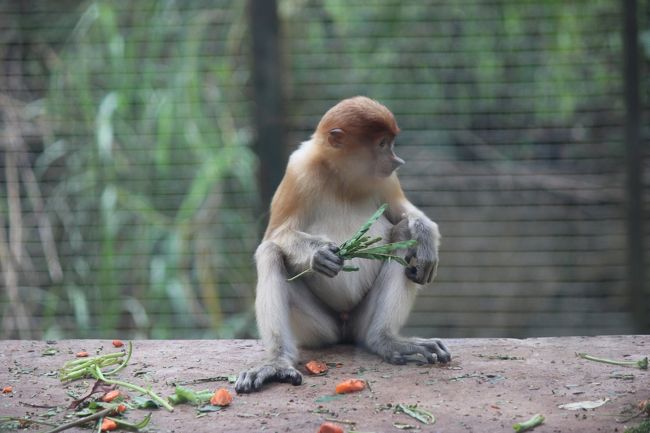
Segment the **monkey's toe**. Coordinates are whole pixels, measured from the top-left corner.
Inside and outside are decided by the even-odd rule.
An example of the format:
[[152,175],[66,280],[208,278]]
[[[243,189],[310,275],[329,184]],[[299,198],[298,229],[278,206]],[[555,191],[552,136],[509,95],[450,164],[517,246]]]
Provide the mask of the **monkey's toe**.
[[266,364],[261,366],[252,368],[240,374],[235,385],[235,389],[237,393],[247,393],[260,391],[265,383],[273,382],[290,383],[295,386],[302,384],[302,376],[299,371],[292,367],[287,367],[270,364]]
[[448,363],[451,359],[451,355],[447,349],[441,341],[436,339],[430,339],[414,338],[404,341],[394,342],[391,346],[391,350],[384,354],[384,359],[388,362],[398,365],[403,365],[410,361],[419,362],[424,358],[427,363],[432,364],[437,362],[442,363]]

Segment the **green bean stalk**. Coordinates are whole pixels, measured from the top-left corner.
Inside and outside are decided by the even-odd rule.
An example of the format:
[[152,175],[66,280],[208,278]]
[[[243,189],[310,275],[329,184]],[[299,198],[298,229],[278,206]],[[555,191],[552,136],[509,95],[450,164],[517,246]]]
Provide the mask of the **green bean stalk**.
[[[107,377],[115,374],[125,368],[131,357],[132,353],[132,343],[129,341],[127,352],[118,352],[70,361],[66,362],[59,373],[59,379],[63,382],[67,382],[83,378],[87,378],[91,377],[109,384],[113,384],[127,388],[149,396],[154,401],[168,410],[173,412],[173,407],[165,400],[149,389],[124,381],[112,379]],[[116,367],[108,371],[103,371],[104,368],[118,364]]]
[[604,363],[612,365],[630,367],[635,367],[643,370],[647,370],[649,365],[648,356],[638,360],[626,361],[622,361],[614,360],[592,356],[585,353],[576,353],[577,356],[583,359],[589,360],[591,361]]
[[[383,214],[389,205],[383,204],[351,238],[340,245],[337,255],[346,261],[355,258],[382,260],[393,260],[404,266],[408,266],[408,264],[403,258],[391,253],[397,250],[409,248],[417,244],[417,240],[410,240],[398,242],[376,245],[383,237],[371,237],[366,234],[370,228]],[[286,281],[293,281],[308,273],[313,272],[313,269],[309,268],[290,278]],[[355,266],[345,266],[341,269],[345,272],[352,272],[360,270]]]
[[525,422],[517,423],[513,425],[513,429],[518,433],[526,431],[532,429],[537,426],[541,425],[545,420],[544,416],[540,414],[537,414]]

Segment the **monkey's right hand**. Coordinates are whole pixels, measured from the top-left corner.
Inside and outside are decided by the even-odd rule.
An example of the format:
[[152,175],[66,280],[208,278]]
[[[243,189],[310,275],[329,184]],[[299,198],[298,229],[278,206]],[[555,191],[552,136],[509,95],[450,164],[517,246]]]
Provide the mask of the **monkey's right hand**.
[[343,267],[344,259],[338,256],[339,247],[335,244],[331,242],[328,242],[318,247],[314,253],[311,260],[311,269],[312,269],[329,277],[334,277],[340,272]]

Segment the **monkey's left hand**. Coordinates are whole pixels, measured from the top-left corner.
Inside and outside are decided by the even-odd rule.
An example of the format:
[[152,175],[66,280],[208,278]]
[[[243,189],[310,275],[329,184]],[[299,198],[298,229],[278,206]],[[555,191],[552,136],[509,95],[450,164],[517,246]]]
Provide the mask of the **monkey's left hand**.
[[417,244],[408,250],[405,259],[409,264],[405,270],[406,277],[418,284],[424,284],[429,283],[436,277],[438,262],[438,250],[439,234],[437,225],[431,221],[425,221],[419,218],[409,219],[409,227],[412,238],[417,240]]

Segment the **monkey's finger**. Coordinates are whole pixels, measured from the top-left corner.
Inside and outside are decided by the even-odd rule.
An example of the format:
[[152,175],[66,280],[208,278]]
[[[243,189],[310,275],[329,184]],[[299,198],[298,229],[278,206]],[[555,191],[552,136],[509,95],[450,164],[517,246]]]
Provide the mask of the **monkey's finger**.
[[428,363],[431,364],[435,363],[435,358],[431,352],[424,346],[415,344],[407,344],[399,351],[402,356],[410,355],[414,355],[418,354],[425,358]]
[[333,277],[337,275],[341,268],[343,264],[337,265],[332,262],[322,261],[324,262],[318,261],[319,262],[314,262],[312,266],[314,270],[323,274],[329,277]]
[[241,372],[237,380],[235,385],[235,389],[237,393],[247,393],[251,391],[251,388],[252,384],[249,378],[248,379],[248,374],[245,370],[244,372]]
[[277,376],[278,380],[283,383],[290,383],[295,386],[302,384],[302,375],[296,370],[292,368],[291,369],[287,368],[288,369],[282,369],[278,371]]
[[271,366],[264,366],[259,369],[256,373],[253,383],[253,390],[257,390],[261,389],[262,385],[268,381],[276,375],[276,369]]
[[427,262],[423,264],[422,269],[422,284],[426,284],[431,281],[429,279],[431,275],[431,273],[433,269],[433,263],[431,262]]
[[435,277],[437,273],[438,261],[436,260],[433,265],[427,279],[427,283],[431,283]]
[[409,248],[405,257],[405,261],[409,264],[411,264],[412,258],[413,260],[416,256],[416,251],[414,248]]
[[451,355],[444,345],[440,342],[438,340],[438,344],[432,347],[432,349],[436,354],[437,358],[440,363],[447,363],[451,361]]
[[436,354],[438,361],[442,363],[448,363],[451,359],[451,355],[449,351],[442,341],[438,339],[416,339],[417,342]]
[[408,273],[407,272],[407,277],[417,284],[423,284],[426,280],[426,272],[425,265],[419,262],[414,266],[410,268]]
[[340,249],[337,245],[332,243],[333,244],[328,244],[327,247],[331,252],[336,254],[337,253],[341,250]]
[[405,268],[405,273],[408,279],[412,281],[417,283],[417,267],[415,266],[409,266]]
[[[338,264],[338,263],[342,264],[344,260],[344,259],[339,256],[334,252],[330,250],[324,250],[323,252],[323,256],[325,259]],[[335,248],[338,250],[338,247]]]

